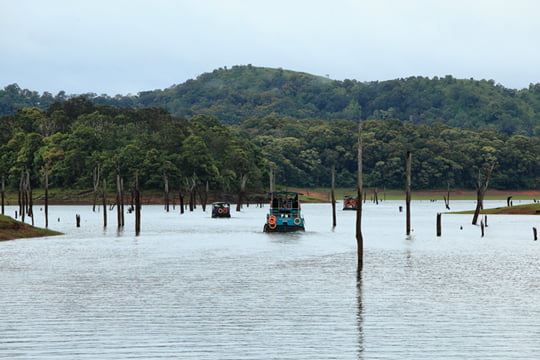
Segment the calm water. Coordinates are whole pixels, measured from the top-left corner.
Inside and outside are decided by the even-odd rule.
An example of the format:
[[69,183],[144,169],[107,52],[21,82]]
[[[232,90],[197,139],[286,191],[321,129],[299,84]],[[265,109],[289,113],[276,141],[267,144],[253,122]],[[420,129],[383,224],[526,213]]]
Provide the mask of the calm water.
[[[444,202],[417,201],[412,204],[413,236],[405,236],[405,215],[397,210],[404,202],[390,201],[377,205],[364,205],[363,231],[365,244],[365,265],[361,279],[356,274],[355,212],[338,211],[337,227],[332,229],[330,204],[304,205],[307,232],[300,234],[265,234],[262,230],[266,209],[251,207],[232,213],[232,219],[213,219],[199,208],[193,213],[164,212],[161,206],[143,206],[142,235],[134,236],[132,215],[127,215],[125,230],[117,232],[115,213],[110,211],[109,226],[103,230],[101,213],[92,213],[91,207],[50,207],[50,228],[67,233],[63,236],[0,242],[0,358],[13,359],[435,359],[537,359],[540,355],[540,241],[533,241],[532,226],[540,227],[540,216],[490,216],[484,238],[479,227],[470,225],[472,215],[443,215],[443,236],[435,237],[436,212],[444,212]],[[474,202],[452,202],[452,210],[474,209]],[[82,214],[82,227],[75,228],[75,213]],[[36,211],[36,225],[44,226],[43,214]],[[503,206],[504,202],[487,201],[486,207]],[[14,208],[8,208],[8,215],[14,214]]]

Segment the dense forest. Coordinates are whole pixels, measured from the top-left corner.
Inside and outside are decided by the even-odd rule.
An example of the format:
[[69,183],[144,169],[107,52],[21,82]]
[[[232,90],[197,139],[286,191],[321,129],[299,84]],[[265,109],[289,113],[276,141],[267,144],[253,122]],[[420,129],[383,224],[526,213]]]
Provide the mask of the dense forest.
[[348,187],[356,184],[356,168],[358,121],[362,120],[363,136],[364,186],[391,189],[404,188],[405,152],[412,151],[413,189],[474,188],[479,172],[485,165],[496,164],[489,187],[501,189],[530,189],[538,187],[540,148],[540,84],[520,91],[506,89],[490,81],[458,80],[449,76],[441,79],[411,78],[384,82],[362,83],[352,80],[338,81],[285,70],[238,66],[231,69],[220,69],[180,85],[130,96],[109,97],[105,95],[85,94],[77,96],[39,94],[11,85],[0,91],[0,174],[5,176],[8,187],[18,187],[22,169],[30,170],[33,187],[42,186],[43,174],[47,168],[52,187],[90,189],[93,183],[93,172],[97,167],[113,186],[117,170],[129,184],[137,172],[142,187],[148,189],[163,188],[166,177],[172,189],[186,189],[193,186],[206,186],[224,192],[236,192],[246,177],[248,190],[260,192],[268,189],[269,169],[274,170],[277,184],[294,187],[330,186],[330,166],[336,167],[337,186]]

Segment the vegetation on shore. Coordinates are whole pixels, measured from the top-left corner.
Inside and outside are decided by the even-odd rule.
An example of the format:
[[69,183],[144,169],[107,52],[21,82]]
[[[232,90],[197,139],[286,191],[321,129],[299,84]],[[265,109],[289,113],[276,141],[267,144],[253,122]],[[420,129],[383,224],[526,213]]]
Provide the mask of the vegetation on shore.
[[47,229],[38,228],[16,220],[8,216],[0,215],[0,241],[21,238],[52,236],[61,235],[62,233],[54,231]]
[[[533,204],[528,204],[512,206],[500,207],[488,209],[484,209],[480,210],[480,214],[505,215],[540,215],[540,203],[531,203]],[[451,212],[447,212],[447,214],[473,214],[475,210],[468,210],[470,211]]]
[[[49,189],[49,205],[93,205],[94,197],[93,192],[88,190],[62,189]],[[323,203],[331,201],[331,188],[294,188],[278,186],[276,190],[288,190],[302,193],[302,203]],[[515,201],[523,200],[527,201],[540,200],[540,190],[518,191],[504,191],[490,189],[485,196],[484,200],[506,200],[510,195]],[[374,198],[376,191],[378,200],[405,200],[405,190],[379,190],[372,188],[364,188],[366,202]],[[443,201],[448,194],[446,190],[435,190],[431,191],[412,191],[412,200]],[[148,205],[163,204],[164,200],[163,190],[142,190],[142,203]],[[450,200],[476,200],[476,192],[471,190],[450,190]],[[356,188],[335,188],[335,194],[336,200],[340,201],[346,196],[356,197]],[[33,206],[40,206],[44,204],[44,189],[34,189],[33,194]],[[5,192],[5,205],[17,205],[17,191]],[[247,198],[252,204],[267,196],[267,192],[248,193]],[[227,199],[216,193],[211,196],[207,202],[226,200],[235,203],[236,199],[230,194],[226,195]],[[115,194],[111,193],[108,197],[107,204],[116,204]],[[170,194],[171,202],[179,203],[178,195]],[[98,206],[102,204],[101,199],[98,199]],[[125,199],[126,203],[129,203],[129,199]]]
[[518,92],[502,88],[489,81],[414,78],[364,84],[348,80],[341,82],[290,71],[247,66],[218,70],[169,89],[139,94],[133,102],[86,96],[48,98],[29,107],[20,97],[35,98],[33,94],[11,86],[0,92],[0,107],[6,103],[10,109],[0,120],[0,172],[9,190],[18,189],[24,172],[28,174],[32,189],[43,188],[46,172],[50,188],[90,189],[95,184],[94,173],[99,169],[101,189],[105,179],[107,191],[113,194],[118,174],[122,177],[125,191],[129,191],[136,175],[142,189],[154,191],[168,187],[172,193],[199,194],[207,188],[221,194],[236,194],[245,186],[246,193],[265,193],[271,172],[277,184],[301,188],[330,187],[330,168],[335,167],[337,187],[354,187],[356,183],[358,121],[362,119],[364,188],[397,189],[403,187],[406,152],[412,153],[412,191],[448,188],[474,190],[479,172],[491,165],[495,166],[489,188],[509,190],[540,188],[540,85]]

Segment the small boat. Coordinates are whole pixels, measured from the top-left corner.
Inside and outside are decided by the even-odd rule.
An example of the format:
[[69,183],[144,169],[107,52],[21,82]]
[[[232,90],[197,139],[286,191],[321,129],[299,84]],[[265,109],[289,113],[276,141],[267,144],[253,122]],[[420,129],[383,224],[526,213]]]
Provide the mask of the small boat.
[[303,194],[296,192],[280,191],[282,192],[274,192],[270,193],[270,210],[266,217],[266,222],[264,226],[264,232],[284,232],[305,231],[304,220],[301,213],[301,208],[298,197]]
[[344,199],[343,206],[343,210],[357,210],[357,202],[356,198],[353,198],[349,196],[345,196]]
[[230,212],[230,205],[229,203],[219,202],[215,202],[213,203],[212,204],[212,218],[229,218],[231,217]]

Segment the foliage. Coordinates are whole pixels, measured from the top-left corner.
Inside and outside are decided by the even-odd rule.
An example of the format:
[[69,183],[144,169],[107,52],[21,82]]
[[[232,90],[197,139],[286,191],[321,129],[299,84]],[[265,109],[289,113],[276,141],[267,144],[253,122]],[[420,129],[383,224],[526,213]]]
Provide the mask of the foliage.
[[[181,84],[162,90],[144,91],[134,95],[117,95],[113,97],[91,93],[67,96],[63,91],[54,96],[49,93],[39,94],[12,84],[0,91],[0,115],[11,115],[23,108],[37,107],[41,110],[55,111],[58,105],[68,99],[79,98],[79,102],[71,102],[70,107],[64,109],[66,115],[73,120],[73,115],[85,110],[85,99],[97,105],[107,105],[119,108],[163,108],[174,116],[191,117],[202,114],[216,117],[226,124],[239,124],[251,118],[262,118],[269,116],[276,118],[293,117],[299,119],[321,119],[329,121],[338,119],[355,120],[361,119],[380,120],[395,118],[415,124],[427,124],[440,123],[464,129],[479,130],[494,130],[510,135],[518,134],[530,136],[540,135],[540,84],[531,85],[526,89],[516,90],[506,88],[490,80],[456,79],[449,75],[440,78],[414,77],[384,81],[362,82],[348,79],[339,81],[299,72],[246,65],[217,69]],[[64,118],[55,118],[51,126],[62,126]]]
[[538,187],[540,148],[540,84],[519,91],[507,89],[491,81],[459,80],[449,76],[431,79],[418,77],[380,82],[361,83],[353,80],[335,81],[322,77],[280,69],[257,68],[249,65],[217,70],[168,89],[140,93],[136,96],[114,96],[88,94],[77,96],[38,94],[10,84],[0,93],[0,145],[0,173],[7,175],[10,186],[16,187],[22,169],[29,169],[36,187],[44,168],[48,168],[52,186],[86,188],[92,187],[93,169],[98,165],[110,184],[114,183],[117,170],[130,182],[136,172],[144,188],[161,188],[167,175],[171,189],[187,188],[192,181],[225,191],[233,191],[239,187],[242,178],[247,175],[249,188],[259,190],[267,187],[269,169],[273,169],[278,183],[287,186],[319,187],[330,185],[330,166],[336,166],[336,186],[348,187],[356,184],[358,120],[362,117],[364,186],[391,189],[403,188],[406,151],[412,151],[412,182],[414,190],[457,188],[474,189],[478,172],[487,165],[496,164],[489,186],[500,189],[532,189]]
[[[172,116],[161,108],[119,109],[101,105],[95,105],[83,98],[74,98],[61,103],[54,103],[45,113],[36,108],[23,108],[15,114],[0,118],[0,125],[9,124],[0,144],[0,173],[6,175],[9,186],[16,187],[22,170],[30,168],[34,186],[40,186],[43,169],[49,168],[49,181],[52,186],[67,188],[90,188],[93,183],[93,171],[98,165],[110,184],[115,183],[117,169],[129,185],[137,172],[142,187],[150,189],[162,188],[164,174],[168,176],[171,189],[185,188],[186,181],[196,179],[196,185],[209,184],[212,189],[235,190],[240,187],[242,176],[247,175],[249,179],[248,187],[260,190],[266,169],[261,152],[250,142],[231,133],[229,129],[215,118],[202,115],[189,119]],[[55,121],[62,118],[61,124]]]

